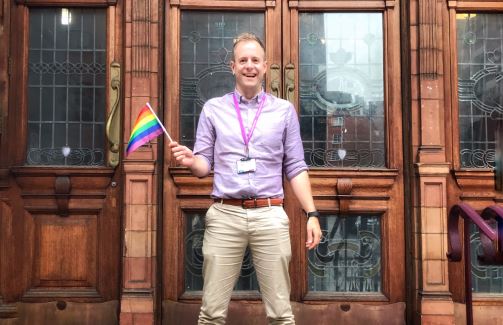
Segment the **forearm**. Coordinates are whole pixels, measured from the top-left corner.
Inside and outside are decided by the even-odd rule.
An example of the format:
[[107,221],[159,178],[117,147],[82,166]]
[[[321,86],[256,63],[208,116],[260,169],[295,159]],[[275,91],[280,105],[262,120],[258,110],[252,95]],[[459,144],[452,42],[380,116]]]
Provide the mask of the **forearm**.
[[210,171],[210,167],[207,162],[206,159],[198,155],[194,155],[194,160],[192,166],[189,167],[193,175],[199,177],[204,177],[208,175]]
[[291,185],[295,195],[299,201],[304,211],[309,212],[316,210],[313,199],[312,195],[311,186],[309,178],[307,171],[303,171],[290,180]]

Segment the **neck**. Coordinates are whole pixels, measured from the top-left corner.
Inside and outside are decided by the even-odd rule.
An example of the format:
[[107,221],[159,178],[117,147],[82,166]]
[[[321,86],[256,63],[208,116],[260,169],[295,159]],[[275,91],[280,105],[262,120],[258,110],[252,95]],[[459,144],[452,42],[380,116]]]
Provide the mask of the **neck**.
[[241,89],[240,87],[236,87],[237,91],[247,100],[250,100],[257,96],[261,91],[262,89],[261,87],[257,89]]

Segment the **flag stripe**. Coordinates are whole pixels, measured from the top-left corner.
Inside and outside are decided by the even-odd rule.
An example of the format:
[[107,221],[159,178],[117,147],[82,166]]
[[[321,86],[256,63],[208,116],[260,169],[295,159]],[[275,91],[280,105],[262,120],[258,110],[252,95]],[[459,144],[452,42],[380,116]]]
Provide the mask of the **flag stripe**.
[[157,121],[154,116],[154,119],[142,124],[143,125],[138,125],[132,132],[130,139],[130,140],[133,139],[144,132],[144,131],[149,129],[153,126],[156,126],[160,128],[160,127]]
[[139,113],[141,114],[138,118],[135,123],[135,125],[131,132],[132,134],[139,128],[143,125],[151,121],[157,121],[157,120],[153,114],[149,112],[143,112]]
[[160,127],[153,127],[153,131],[148,130],[144,133],[146,134],[140,138],[138,138],[129,143],[126,152],[128,154],[132,152],[138,148],[139,147],[153,139],[155,138],[164,132],[163,131]]
[[131,134],[126,151],[126,155],[128,155],[139,147],[153,139],[163,133],[162,126],[153,113],[149,108],[145,105],[139,113],[135,123],[132,129]]

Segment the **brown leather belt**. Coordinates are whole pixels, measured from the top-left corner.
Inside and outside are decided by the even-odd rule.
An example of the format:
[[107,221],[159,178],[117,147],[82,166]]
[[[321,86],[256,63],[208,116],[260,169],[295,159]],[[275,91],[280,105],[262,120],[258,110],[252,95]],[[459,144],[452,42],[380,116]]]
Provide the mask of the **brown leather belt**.
[[245,209],[253,208],[257,208],[273,206],[283,206],[283,198],[253,198],[251,199],[214,199],[214,202],[231,205],[235,206],[239,206]]

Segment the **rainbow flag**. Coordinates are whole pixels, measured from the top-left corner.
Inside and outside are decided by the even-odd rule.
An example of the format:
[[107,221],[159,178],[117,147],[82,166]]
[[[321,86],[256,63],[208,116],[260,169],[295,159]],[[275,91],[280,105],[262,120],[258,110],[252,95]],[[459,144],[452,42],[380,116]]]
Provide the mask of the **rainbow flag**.
[[128,155],[139,147],[153,139],[163,133],[163,128],[161,124],[158,120],[156,116],[151,110],[147,103],[142,109],[139,114],[132,130],[131,134],[126,151],[126,156]]

